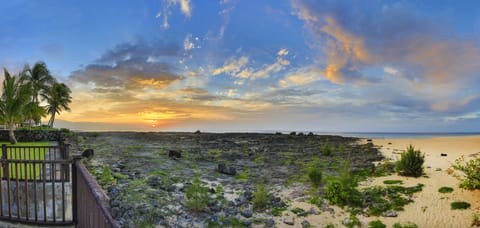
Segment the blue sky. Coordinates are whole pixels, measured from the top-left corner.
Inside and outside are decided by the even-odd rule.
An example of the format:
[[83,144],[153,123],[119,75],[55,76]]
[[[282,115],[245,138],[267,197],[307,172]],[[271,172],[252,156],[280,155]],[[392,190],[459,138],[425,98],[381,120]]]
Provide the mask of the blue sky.
[[241,131],[252,130],[359,131],[478,131],[480,120],[479,74],[480,65],[480,4],[475,1],[348,1],[278,0],[265,1],[233,0],[200,1],[192,0],[119,1],[72,1],[46,0],[42,1],[8,1],[0,3],[0,64],[15,74],[25,65],[45,61],[53,75],[70,86],[73,92],[72,111],[61,113],[57,126],[88,130],[180,130]]

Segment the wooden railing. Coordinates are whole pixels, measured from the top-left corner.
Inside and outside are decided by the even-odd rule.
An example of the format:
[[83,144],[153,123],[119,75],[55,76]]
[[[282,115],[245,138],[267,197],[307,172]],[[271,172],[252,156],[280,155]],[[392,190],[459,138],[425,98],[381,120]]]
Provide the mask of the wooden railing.
[[2,145],[2,155],[0,161],[0,219],[18,222],[30,223],[46,225],[62,225],[73,224],[73,217],[71,212],[72,200],[70,176],[71,159],[66,145],[50,146],[12,146]]
[[71,156],[68,149],[68,145],[60,144],[56,146],[13,146],[1,145],[2,152],[0,162],[0,220],[39,225],[74,225],[78,227],[119,227],[108,211],[108,198],[101,188],[82,163],[80,156]]
[[75,157],[73,163],[72,175],[74,184],[73,193],[73,205],[75,205],[73,209],[74,218],[78,227],[92,227],[105,228],[110,227],[117,228],[118,226],[107,208],[109,200],[101,188],[82,163],[79,157]]

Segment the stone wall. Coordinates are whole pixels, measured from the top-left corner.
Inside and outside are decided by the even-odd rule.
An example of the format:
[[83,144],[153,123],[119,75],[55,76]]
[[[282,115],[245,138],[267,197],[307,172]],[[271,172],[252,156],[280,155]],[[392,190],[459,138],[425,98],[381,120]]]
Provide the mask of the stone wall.
[[[24,130],[17,130],[16,132],[15,130],[15,135],[16,139],[20,142],[25,142],[46,141],[64,141],[66,137],[64,132],[62,131],[57,130],[45,131],[34,130],[30,131]],[[6,130],[0,130],[0,141],[4,141],[8,142],[9,140],[8,131]]]

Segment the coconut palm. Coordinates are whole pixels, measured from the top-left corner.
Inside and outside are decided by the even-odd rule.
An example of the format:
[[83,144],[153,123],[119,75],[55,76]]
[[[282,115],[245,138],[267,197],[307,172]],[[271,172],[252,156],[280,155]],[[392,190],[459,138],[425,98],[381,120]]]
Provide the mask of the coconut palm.
[[43,93],[41,95],[45,100],[48,103],[46,107],[47,113],[51,115],[50,119],[48,123],[50,127],[52,127],[55,119],[56,114],[60,114],[62,110],[70,111],[70,107],[68,106],[71,101],[72,97],[70,96],[71,92],[70,88],[66,85],[64,83],[60,83],[54,82],[51,88],[49,88]]
[[10,143],[15,144],[17,141],[14,134],[14,130],[17,124],[23,122],[26,118],[24,113],[31,98],[32,91],[31,86],[25,79],[26,75],[22,73],[17,76],[11,76],[9,72],[4,68],[4,73],[3,90],[2,94],[0,98],[0,119],[7,127],[9,131],[9,139]]
[[38,98],[41,93],[45,93],[51,86],[55,81],[47,67],[44,62],[38,62],[34,64],[33,68],[31,68],[27,65],[25,69],[26,80],[30,82],[32,89],[31,103],[28,110],[28,125],[31,126],[33,120],[36,124],[40,124],[40,119],[46,115],[46,114],[43,108],[40,106]]

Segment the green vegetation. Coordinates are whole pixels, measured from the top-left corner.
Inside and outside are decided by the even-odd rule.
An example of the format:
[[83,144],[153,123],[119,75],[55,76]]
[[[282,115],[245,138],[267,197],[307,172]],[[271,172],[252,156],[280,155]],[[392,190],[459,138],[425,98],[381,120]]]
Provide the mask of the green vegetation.
[[373,175],[374,176],[376,177],[387,176],[394,172],[395,166],[395,164],[389,161],[384,161],[376,166]]
[[470,208],[471,204],[467,202],[461,201],[456,201],[451,203],[451,209],[454,210],[460,209],[461,210]]
[[271,214],[275,216],[281,216],[282,214],[282,212],[286,211],[286,208],[274,208],[271,210]]
[[[58,114],[63,110],[70,111],[69,104],[72,98],[70,97],[71,91],[64,83],[57,83],[50,73],[45,63],[41,62],[37,62],[32,69],[28,65],[17,75],[12,75],[4,68],[4,73],[3,90],[0,99],[0,123],[6,125],[9,131],[9,141],[13,144],[17,143],[14,133],[16,127],[22,125],[32,127],[34,123],[39,126],[42,117],[46,117],[47,113],[51,115],[49,126],[52,128],[56,113]],[[46,102],[46,107],[40,106],[39,96],[43,98]]]
[[[10,178],[17,178],[16,172],[18,172],[18,177],[21,179],[36,180],[40,179],[42,170],[42,164],[31,164],[20,163],[16,165],[14,164],[9,164],[9,174]],[[45,155],[49,148],[35,148],[37,149],[29,148],[25,148],[25,150],[20,150],[13,148],[8,148],[7,153],[7,159],[16,159],[41,160],[45,160]],[[24,142],[18,143],[14,146],[48,146],[51,144],[48,142]],[[0,144],[5,144],[8,146],[12,146],[12,144],[4,142],[0,142]],[[3,170],[0,171],[3,176]]]
[[256,210],[262,210],[266,208],[269,199],[268,195],[268,191],[265,185],[263,184],[257,184],[257,188],[256,192],[253,193],[254,197],[253,198],[253,205]]
[[371,201],[371,205],[369,208],[369,214],[375,216],[379,216],[383,213],[389,210],[402,211],[405,209],[402,207],[410,202],[407,197],[412,195],[413,193],[418,192],[422,190],[423,186],[421,183],[416,186],[411,187],[395,186],[395,185],[383,187],[381,186],[375,186],[364,189],[361,193],[364,198],[369,198]]
[[362,226],[360,221],[356,216],[352,215],[350,215],[348,219],[348,222],[345,224],[344,225],[349,228],[358,227]]
[[298,208],[293,208],[291,211],[291,212],[300,217],[304,217],[308,215],[308,211],[307,213],[304,209],[300,208],[296,207]]
[[329,145],[329,143],[327,140],[323,145],[321,149],[321,151],[324,156],[330,156],[332,152],[332,150]]
[[454,189],[450,187],[445,187],[445,186],[440,188],[439,187],[438,192],[443,193],[449,193],[453,192]]
[[403,184],[403,181],[401,180],[387,180],[383,181],[383,183],[388,185],[399,184]]
[[237,174],[237,175],[234,176],[235,180],[248,180],[250,172],[250,170],[246,170],[242,172]]
[[386,225],[382,222],[379,220],[374,220],[376,221],[372,221],[368,223],[368,228],[386,228]]
[[186,196],[187,200],[186,202],[187,208],[193,212],[198,212],[202,211],[205,207],[208,201],[208,188],[202,186],[200,179],[197,177],[195,177],[192,183],[186,190]]
[[331,204],[335,204],[341,207],[347,205],[354,206],[358,206],[361,201],[361,197],[360,192],[356,189],[359,180],[357,176],[353,175],[350,170],[349,161],[346,161],[343,168],[339,172],[339,176],[331,179],[328,183],[325,188],[325,198],[329,200]]
[[321,183],[322,179],[322,169],[321,169],[318,167],[314,168],[312,168],[308,169],[308,176],[311,182],[315,187],[319,187]]
[[476,189],[480,189],[480,158],[470,160],[467,162],[465,162],[463,156],[455,161],[455,164],[453,165],[454,169],[461,171],[466,175],[460,184],[461,189],[462,188],[471,190]]
[[472,216],[471,228],[472,227],[476,227],[480,226],[480,215],[476,213],[475,212]]
[[422,151],[418,150],[414,150],[416,149],[411,145],[401,154],[401,156],[400,160],[396,163],[396,167],[399,174],[404,176],[419,177],[423,174],[423,164],[425,160],[425,155],[420,152]]
[[409,222],[405,222],[407,223],[395,223],[393,226],[393,228],[418,228],[418,227],[415,223]]

